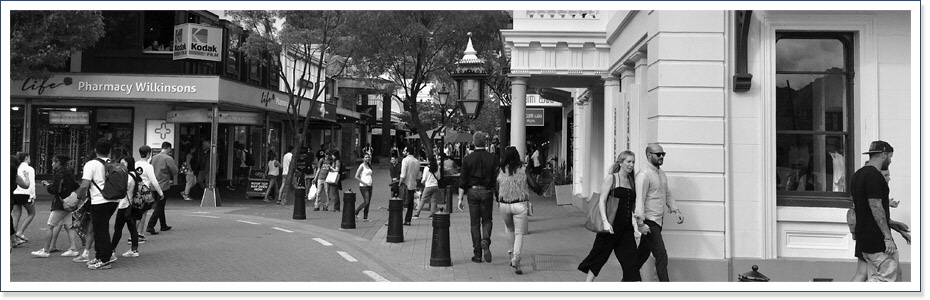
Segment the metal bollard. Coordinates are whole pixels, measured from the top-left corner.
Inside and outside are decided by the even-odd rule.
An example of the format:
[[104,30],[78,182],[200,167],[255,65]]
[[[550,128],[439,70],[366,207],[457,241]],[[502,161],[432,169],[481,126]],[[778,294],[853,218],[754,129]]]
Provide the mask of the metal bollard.
[[447,267],[452,265],[450,250],[449,229],[450,231],[450,215],[446,212],[439,212],[434,214],[433,213],[432,224],[433,229],[432,244],[430,262],[430,266],[435,267]]
[[390,199],[388,209],[389,213],[388,222],[388,230],[386,238],[386,241],[390,243],[400,243],[404,241],[402,223],[404,203],[400,198],[395,197]]
[[356,193],[352,192],[350,188],[344,194],[342,201],[342,216],[341,229],[356,229],[356,226],[354,210],[356,199]]
[[306,189],[303,185],[299,185],[299,186],[295,188],[293,216],[293,219],[298,220],[306,220],[306,207],[305,205]]

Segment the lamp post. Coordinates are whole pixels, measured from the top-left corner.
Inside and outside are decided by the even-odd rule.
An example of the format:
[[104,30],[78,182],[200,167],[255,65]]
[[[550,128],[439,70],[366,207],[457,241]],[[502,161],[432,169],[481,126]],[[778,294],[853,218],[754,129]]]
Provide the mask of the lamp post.
[[483,105],[486,100],[486,88],[485,79],[490,75],[485,65],[485,60],[481,59],[476,56],[477,52],[473,47],[471,39],[472,33],[468,33],[469,38],[464,55],[456,64],[451,76],[456,82],[457,94],[458,98],[457,105],[465,117],[472,119],[477,118]]

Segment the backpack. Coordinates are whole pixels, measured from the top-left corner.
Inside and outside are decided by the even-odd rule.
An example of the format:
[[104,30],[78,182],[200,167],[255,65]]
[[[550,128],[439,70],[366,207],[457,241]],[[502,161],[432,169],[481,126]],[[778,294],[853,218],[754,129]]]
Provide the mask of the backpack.
[[133,195],[130,199],[130,204],[133,208],[145,210],[151,208],[153,202],[155,201],[153,192],[149,186],[143,183],[141,176],[143,172],[142,168],[137,168],[131,175],[136,184],[136,187],[133,192]]
[[100,158],[94,158],[105,166],[105,175],[104,188],[101,189],[93,180],[92,182],[106,200],[119,200],[125,198],[127,195],[127,182],[129,178],[127,167],[117,161],[108,163]]
[[249,151],[245,150],[243,150],[242,149],[245,162],[244,160],[246,166],[254,166],[254,159]]

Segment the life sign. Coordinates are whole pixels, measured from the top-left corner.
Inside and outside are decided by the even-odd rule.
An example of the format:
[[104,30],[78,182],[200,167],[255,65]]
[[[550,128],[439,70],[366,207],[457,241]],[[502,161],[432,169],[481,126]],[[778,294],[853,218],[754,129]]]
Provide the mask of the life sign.
[[525,125],[528,126],[545,126],[545,109],[539,108],[527,108],[525,112],[525,116],[526,120]]
[[193,59],[213,61],[222,61],[221,57],[223,34],[222,28],[219,28],[198,24],[187,23],[174,26],[174,36],[172,48],[174,60],[189,59]]

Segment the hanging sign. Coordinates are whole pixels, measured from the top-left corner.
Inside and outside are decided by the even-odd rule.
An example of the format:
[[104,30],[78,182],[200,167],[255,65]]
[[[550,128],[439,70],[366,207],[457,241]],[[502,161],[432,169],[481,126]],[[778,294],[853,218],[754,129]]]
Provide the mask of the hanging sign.
[[545,126],[545,110],[543,109],[531,108],[527,108],[525,112],[526,120],[526,126]]
[[172,48],[173,52],[173,60],[192,59],[214,61],[218,62],[222,60],[220,53],[222,49],[222,42],[223,38],[222,29],[214,27],[198,24],[187,23],[174,26],[174,36]]
[[164,120],[151,119],[146,121],[146,145],[154,149],[160,149],[163,142],[168,142],[175,145],[175,125],[167,122]]

